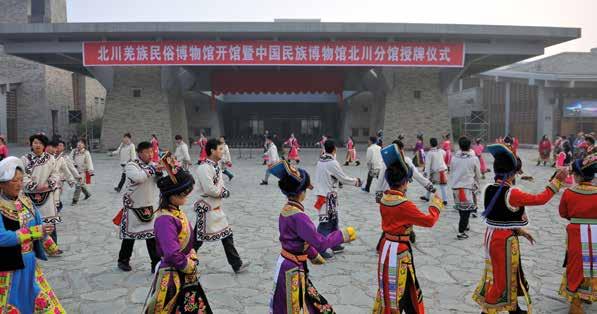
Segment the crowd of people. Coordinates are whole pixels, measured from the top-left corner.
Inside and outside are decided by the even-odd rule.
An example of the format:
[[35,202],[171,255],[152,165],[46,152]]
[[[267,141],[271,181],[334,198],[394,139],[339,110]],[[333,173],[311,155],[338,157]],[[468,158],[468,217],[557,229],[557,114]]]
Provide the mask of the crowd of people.
[[[365,162],[368,177],[365,181],[347,174],[337,160],[338,142],[324,135],[318,145],[321,149],[314,175],[299,167],[301,146],[293,133],[284,143],[265,133],[263,163],[267,166],[261,185],[267,185],[271,176],[277,177],[279,190],[287,199],[279,214],[279,237],[281,252],[275,265],[274,288],[269,304],[271,313],[334,313],[333,307],[317,290],[309,275],[308,261],[319,266],[345,250],[343,245],[357,239],[356,228],[341,224],[339,188],[349,185],[369,193],[373,187],[381,218],[381,236],[378,243],[377,293],[373,303],[373,313],[425,313],[425,308],[413,256],[412,244],[416,242],[414,226],[432,228],[449,202],[450,194],[459,213],[457,240],[467,240],[470,216],[478,214],[481,178],[490,171],[482,156],[485,151],[493,156],[494,179],[484,189],[481,214],[486,225],[484,240],[485,267],[472,298],[484,313],[529,313],[533,310],[528,284],[523,271],[519,238],[524,238],[534,244],[534,237],[524,228],[529,224],[526,208],[545,204],[565,187],[559,206],[560,217],[568,220],[565,266],[560,293],[570,304],[570,313],[583,313],[583,303],[597,302],[597,206],[597,190],[594,180],[597,164],[593,136],[585,134],[574,140],[559,138],[552,145],[545,136],[539,145],[540,163],[547,164],[554,155],[556,171],[539,194],[528,193],[516,186],[516,177],[522,174],[523,164],[517,153],[518,140],[508,135],[485,147],[480,140],[463,136],[457,139],[458,150],[454,152],[450,134],[445,134],[442,139],[430,138],[426,149],[423,134],[418,134],[411,159],[405,152],[405,139],[402,135],[390,143],[384,143],[382,130],[369,138]],[[123,272],[133,271],[130,261],[136,239],[145,241],[154,278],[143,311],[147,313],[213,313],[199,279],[197,252],[205,242],[221,242],[229,265],[236,274],[248,271],[251,262],[241,258],[234,242],[233,231],[223,208],[231,192],[226,186],[224,174],[232,181],[232,160],[225,138],[209,139],[202,134],[197,142],[201,152],[195,166],[183,137],[176,134],[174,154],[160,148],[157,136],[134,145],[130,133],[125,133],[119,147],[108,155],[117,156],[122,172],[113,190],[122,194],[122,208],[113,219],[122,242],[116,265]],[[93,161],[82,138],[70,154],[66,154],[64,141],[49,141],[44,134],[34,134],[29,141],[31,152],[20,158],[8,156],[4,141],[0,141],[0,190],[0,254],[0,309],[9,313],[65,313],[36,260],[65,254],[59,246],[56,224],[61,223],[61,192],[68,185],[74,188],[72,204],[77,205],[82,191],[85,201],[91,197],[88,185],[94,173]],[[413,179],[428,192],[420,197],[427,210],[421,210],[407,192]],[[195,188],[201,196],[192,204],[197,217],[193,224],[181,209]],[[309,189],[317,196],[313,206],[318,213],[317,226],[306,213],[304,202]],[[344,165],[360,165],[353,139],[349,137],[345,144],[347,153]],[[526,311],[518,304],[519,295],[526,302]]]

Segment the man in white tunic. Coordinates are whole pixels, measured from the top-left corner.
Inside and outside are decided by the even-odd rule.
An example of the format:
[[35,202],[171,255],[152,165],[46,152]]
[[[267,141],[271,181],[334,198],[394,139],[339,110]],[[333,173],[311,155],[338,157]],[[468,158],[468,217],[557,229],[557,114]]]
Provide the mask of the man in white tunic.
[[369,137],[369,145],[367,149],[366,156],[366,163],[368,170],[368,174],[366,184],[364,188],[363,186],[363,191],[369,193],[373,177],[379,180],[379,176],[383,163],[384,165],[381,154],[381,147],[377,144],[378,140],[376,136]]
[[467,239],[468,235],[466,233],[469,229],[469,220],[471,213],[477,211],[476,194],[480,186],[480,180],[481,176],[480,167],[480,161],[471,149],[471,141],[466,137],[461,137],[459,140],[460,151],[453,156],[451,160],[450,172],[450,176],[449,180],[451,185],[455,202],[455,208],[459,211],[460,217],[457,238],[460,240]]
[[[33,202],[39,210],[45,224],[55,224],[63,222],[57,210],[59,200],[55,198],[55,190],[59,188],[60,180],[55,158],[44,151],[49,143],[48,138],[42,134],[34,134],[29,139],[31,152],[23,156],[21,159],[25,168],[23,179],[23,191]],[[51,236],[55,243],[58,243],[56,228]],[[63,252],[58,250],[57,254],[52,255],[58,255]]]
[[155,213],[158,209],[159,199],[159,190],[157,186],[157,181],[163,175],[156,164],[152,162],[153,152],[151,143],[147,142],[140,142],[137,148],[138,158],[133,161],[127,163],[125,167],[125,172],[128,183],[123,196],[123,207],[122,218],[120,224],[120,236],[122,243],[118,260],[118,267],[124,271],[131,271],[130,260],[133,250],[135,240],[145,240],[149,256],[151,260],[151,271],[154,272],[155,267],[160,260],[156,250],[156,245],[153,227],[155,218]]
[[[439,185],[440,190],[443,201],[444,206],[447,205],[447,194],[446,190],[448,181],[447,174],[447,165],[445,164],[445,160],[446,152],[442,149],[438,147],[438,142],[436,138],[431,138],[430,143],[431,147],[425,158],[425,176],[435,185]],[[428,190],[426,197],[422,200],[429,201],[431,193]]]
[[216,139],[211,139],[207,141],[205,148],[207,155],[207,159],[196,169],[197,184],[197,188],[200,194],[200,199],[194,205],[197,216],[195,229],[196,235],[196,241],[194,247],[196,251],[201,247],[204,241],[212,242],[220,240],[222,242],[228,262],[236,274],[245,271],[250,263],[242,261],[234,245],[232,231],[222,207],[222,199],[230,197],[230,192],[225,188],[221,170],[219,166],[219,162],[222,158],[223,150],[222,144]]
[[85,196],[85,200],[89,199],[92,196],[87,187],[87,181],[86,183],[87,176],[92,176],[94,172],[94,169],[90,152],[86,148],[86,141],[81,138],[77,144],[77,148],[71,152],[71,158],[78,173],[80,178],[77,183],[73,194],[73,198],[72,205],[76,205],[78,203],[80,196],[82,190]]
[[[335,141],[328,139],[323,143],[324,152],[320,157],[316,167],[316,171],[313,183],[314,187],[314,192],[317,196],[317,200],[314,206],[319,211],[319,223],[316,231],[325,236],[339,229],[338,188],[339,183],[360,187],[362,182],[359,178],[352,177],[345,174],[340,165],[336,159],[336,152]],[[339,245],[331,249],[335,253],[339,253],[345,250],[343,246]],[[319,253],[325,258],[330,258],[334,255],[325,251]],[[325,211],[321,209],[325,205]]]
[[126,164],[131,161],[134,161],[137,157],[135,146],[132,142],[130,133],[125,133],[119,146],[115,151],[109,153],[110,157],[111,156],[119,155],[120,165],[122,169],[122,172],[120,180],[118,184],[114,189],[118,193],[120,192],[124,184],[126,179],[126,175],[124,169]]
[[225,138],[224,136],[220,136],[219,140],[222,145],[223,149],[222,159],[220,161],[220,166],[222,170],[222,173],[228,177],[230,182],[234,178],[234,174],[228,169],[232,167],[232,159],[229,147],[226,143]]
[[52,141],[46,149],[46,152],[50,154],[54,157],[56,161],[56,165],[60,177],[60,181],[59,187],[54,192],[55,199],[58,200],[57,210],[59,214],[63,208],[63,204],[61,201],[61,196],[65,183],[69,184],[72,188],[80,178],[77,170],[76,170],[72,161],[64,151],[65,143],[62,141]]
[[265,153],[265,157],[267,169],[266,168],[265,176],[260,185],[267,185],[268,183],[268,179],[270,175],[269,169],[280,160],[277,147],[273,141],[273,139],[269,134],[266,138],[266,142],[267,150]]
[[188,145],[184,142],[182,136],[180,135],[176,135],[175,138],[176,147],[175,150],[174,155],[176,159],[181,165],[183,169],[188,170],[192,163],[190,157]]

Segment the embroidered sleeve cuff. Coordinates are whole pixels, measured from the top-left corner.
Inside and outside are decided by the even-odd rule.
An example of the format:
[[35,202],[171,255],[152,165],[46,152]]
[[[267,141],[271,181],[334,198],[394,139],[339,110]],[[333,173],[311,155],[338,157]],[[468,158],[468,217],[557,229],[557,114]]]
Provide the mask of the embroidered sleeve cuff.
[[58,187],[58,183],[54,180],[52,179],[48,179],[48,187],[50,190],[54,190]]
[[21,228],[15,232],[17,236],[18,242],[20,244],[22,244],[26,242],[31,240],[31,235],[29,229],[25,228]]
[[57,253],[59,250],[58,245],[54,242],[52,238],[48,236],[45,239],[43,242],[43,246],[46,252],[50,254],[51,255]]
[[430,207],[433,207],[437,209],[440,213],[443,211],[444,207],[443,201],[439,198],[438,197],[434,197],[431,201]]
[[26,183],[25,189],[28,191],[35,191],[35,190],[37,187],[37,183],[33,181],[32,181],[27,184]]
[[41,239],[43,236],[43,229],[42,225],[37,225],[29,228],[31,239],[36,240]]
[[554,192],[554,194],[558,193],[561,187],[562,183],[562,182],[557,179],[553,179],[549,184],[547,187],[548,188]]

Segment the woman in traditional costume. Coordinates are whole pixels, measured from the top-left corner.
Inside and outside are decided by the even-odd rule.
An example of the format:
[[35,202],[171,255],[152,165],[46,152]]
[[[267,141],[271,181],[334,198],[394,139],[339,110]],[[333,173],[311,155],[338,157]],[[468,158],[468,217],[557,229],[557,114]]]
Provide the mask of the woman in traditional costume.
[[201,285],[198,280],[197,265],[198,261],[196,252],[193,248],[195,237],[193,229],[187,217],[181,207],[186,203],[188,195],[192,192],[195,181],[190,173],[181,169],[174,169],[171,164],[166,163],[165,167],[169,175],[162,178],[157,182],[160,190],[160,209],[158,213],[159,217],[155,220],[154,229],[157,251],[161,259],[150,292],[150,297],[145,306],[144,313],[213,313]]
[[427,214],[420,211],[414,203],[406,198],[406,191],[413,172],[406,162],[403,154],[395,143],[382,148],[381,154],[387,167],[385,177],[390,186],[390,190],[385,191],[380,203],[383,237],[379,245],[377,279],[378,277],[378,289],[373,308],[373,314],[391,314],[398,313],[421,314],[425,313],[422,294],[416,274],[412,251],[410,236],[413,230],[413,226],[433,227],[438,220],[441,211],[444,207],[442,199],[435,195],[430,203]]
[[425,155],[423,139],[423,134],[418,134],[417,136],[417,140],[414,148],[414,152],[413,163],[416,167],[424,167],[425,163]]
[[[556,159],[556,168],[560,169],[564,169],[569,167],[573,160],[572,148],[569,141],[565,141],[562,145],[562,152],[561,150]],[[566,178],[564,182],[570,186],[574,184],[574,176],[570,173]]]
[[552,148],[552,145],[550,141],[547,137],[547,135],[544,135],[539,143],[538,147],[539,157],[537,162],[537,166],[539,166],[542,161],[545,167],[546,166],[550,159],[551,152]]
[[200,137],[197,142],[198,145],[200,150],[200,154],[199,158],[198,163],[199,164],[203,163],[207,158],[207,153],[206,149],[207,139],[203,133],[202,134],[201,132]]
[[298,164],[300,163],[300,158],[299,154],[300,146],[298,141],[294,135],[294,133],[292,133],[289,139],[283,144],[291,148],[288,154],[288,160],[293,161],[295,161],[297,165]]
[[452,152],[452,144],[450,138],[450,134],[448,133],[444,135],[444,140],[442,143],[442,147],[441,147],[446,153],[444,156],[444,161],[448,168],[449,168],[451,162]]
[[335,313],[331,306],[326,299],[317,292],[310,279],[307,264],[309,258],[313,264],[325,264],[325,259],[318,253],[339,245],[356,239],[356,232],[352,226],[332,232],[326,236],[320,234],[308,215],[304,211],[303,202],[306,196],[306,190],[311,189],[310,176],[305,170],[295,168],[283,160],[270,168],[270,172],[280,179],[279,184],[280,189],[288,198],[286,205],[282,208],[279,218],[280,241],[282,250],[277,262],[274,278],[274,289],[270,304],[270,313],[277,314],[294,314]]
[[483,157],[483,152],[485,148],[480,138],[475,138],[475,143],[472,147],[472,148],[480,163],[480,170],[482,175],[482,179],[485,179],[485,173],[490,172],[488,171],[486,162]]
[[[360,166],[360,161],[358,160],[357,155],[355,144],[352,136],[349,136],[346,143],[347,152],[346,155],[346,159],[344,165],[346,166],[350,165],[353,162],[355,162],[356,166]],[[322,149],[323,149],[323,145],[325,142],[321,144]],[[322,154],[326,153],[324,151]]]
[[46,260],[45,251],[55,252],[57,247],[49,235],[54,229],[53,224],[44,224],[39,212],[30,199],[22,193],[24,168],[23,163],[17,157],[8,157],[0,162],[0,261],[0,313],[45,313],[66,313],[44,276],[40,267],[37,263],[36,259]]
[[[525,206],[545,205],[559,190],[563,180],[567,174],[566,170],[558,171],[543,192],[535,195],[523,191],[513,185],[515,175],[521,171],[522,163],[509,145],[501,144],[488,145],[487,150],[494,156],[495,183],[486,187],[484,204],[485,208],[483,214],[487,227],[484,240],[485,258],[485,268],[480,281],[473,295],[473,300],[479,304],[483,312],[492,314],[504,311],[515,314],[531,313],[532,308],[528,285],[522,268],[521,257],[521,249],[519,245],[519,236],[525,237],[534,245],[534,239],[524,228],[528,223]],[[528,310],[523,310],[518,306],[518,296],[524,297]]]
[[156,135],[154,134],[152,134],[150,144],[151,142],[153,153],[152,161],[157,163],[158,162],[160,158],[159,149],[159,142]]
[[597,154],[591,154],[583,159],[579,159],[572,163],[572,171],[578,184],[566,190],[562,195],[559,207],[560,217],[570,220],[567,226],[567,247],[564,265],[566,267],[559,293],[571,303],[569,314],[583,314],[582,302],[591,303],[597,301],[597,187],[593,181],[597,168]]

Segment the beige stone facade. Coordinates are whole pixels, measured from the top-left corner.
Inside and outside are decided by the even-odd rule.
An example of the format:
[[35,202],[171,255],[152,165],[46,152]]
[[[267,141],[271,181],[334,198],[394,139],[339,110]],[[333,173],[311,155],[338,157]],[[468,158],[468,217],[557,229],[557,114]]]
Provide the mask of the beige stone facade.
[[[15,83],[16,105],[16,128],[5,128],[9,124],[6,110],[0,113],[0,129],[7,130],[7,139],[12,142],[25,143],[30,135],[36,132],[44,132],[49,135],[60,134],[64,138],[76,133],[80,128],[79,123],[69,123],[69,110],[80,110],[84,113],[91,113],[83,116],[83,120],[88,119],[101,118],[103,114],[103,105],[95,107],[95,98],[100,102],[105,98],[106,91],[95,79],[83,77],[77,74],[54,67],[48,66],[5,54],[0,45],[0,85],[8,83]],[[0,23],[25,23],[36,22],[55,23],[66,22],[66,0],[44,0],[43,5],[44,16],[36,16],[32,13],[31,0],[0,0]],[[6,87],[0,91],[0,97],[7,98]],[[83,84],[73,84],[73,80],[77,80]],[[73,88],[78,88],[78,92],[74,93]],[[79,101],[74,100],[78,94]],[[11,107],[5,100],[6,106]]]
[[[423,133],[427,145],[429,137],[435,137],[439,140],[443,134],[451,133],[451,121],[448,106],[447,93],[441,89],[439,69],[407,68],[385,68],[383,72],[388,88],[385,98],[384,136],[387,142],[396,139],[402,132],[406,137],[406,146],[414,145],[417,133]],[[415,91],[420,91],[420,98],[415,97]]]

